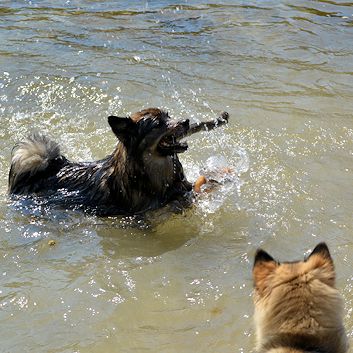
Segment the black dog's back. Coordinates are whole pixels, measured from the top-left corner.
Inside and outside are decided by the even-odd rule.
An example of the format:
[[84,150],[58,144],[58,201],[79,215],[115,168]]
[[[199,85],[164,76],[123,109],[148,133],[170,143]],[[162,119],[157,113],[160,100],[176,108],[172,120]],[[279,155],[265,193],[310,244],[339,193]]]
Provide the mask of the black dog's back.
[[73,207],[82,206],[85,208],[97,209],[100,204],[107,206],[105,210],[98,211],[98,213],[122,213],[118,210],[112,211],[109,206],[108,196],[109,196],[108,188],[103,188],[100,191],[99,184],[102,183],[107,173],[109,157],[103,160],[94,162],[80,163],[71,162],[61,154],[58,144],[47,137],[38,133],[34,133],[25,140],[16,145],[13,150],[13,154],[9,177],[9,193],[15,195],[23,195],[34,194],[38,196],[50,197],[50,202],[68,207]]

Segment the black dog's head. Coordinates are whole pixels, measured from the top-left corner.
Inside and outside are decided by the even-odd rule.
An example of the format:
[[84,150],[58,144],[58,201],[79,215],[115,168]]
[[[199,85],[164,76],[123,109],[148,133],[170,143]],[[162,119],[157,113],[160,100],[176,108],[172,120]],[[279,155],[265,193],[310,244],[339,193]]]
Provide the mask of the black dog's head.
[[147,152],[156,156],[169,156],[186,151],[188,147],[186,143],[179,140],[186,135],[190,127],[189,120],[175,121],[169,117],[168,113],[156,108],[149,108],[133,114],[129,117],[120,117],[112,116],[108,117],[108,121],[114,133],[125,147],[129,153],[142,155]]
[[119,164],[125,163],[125,174],[130,173],[135,180],[139,179],[138,188],[147,189],[160,200],[170,199],[174,194],[180,194],[191,189],[191,184],[186,180],[181,163],[178,158],[178,154],[187,150],[188,144],[179,141],[186,136],[190,128],[189,120],[176,121],[170,118],[168,113],[156,108],[149,108],[133,114],[129,117],[121,117],[109,116],[108,121],[113,131],[120,141],[117,148],[115,156],[115,162]]

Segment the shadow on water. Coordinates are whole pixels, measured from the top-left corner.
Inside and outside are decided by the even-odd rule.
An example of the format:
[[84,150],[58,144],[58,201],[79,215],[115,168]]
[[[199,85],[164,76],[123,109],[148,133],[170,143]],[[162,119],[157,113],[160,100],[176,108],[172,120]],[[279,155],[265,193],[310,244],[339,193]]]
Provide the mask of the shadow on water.
[[216,190],[211,194],[203,195],[196,200],[194,205],[177,214],[171,211],[169,207],[149,212],[148,214],[136,216],[118,216],[102,218],[76,210],[66,210],[50,204],[44,200],[36,198],[24,197],[8,203],[7,218],[6,222],[9,234],[20,231],[20,236],[16,236],[7,242],[12,249],[25,246],[31,247],[43,240],[49,240],[52,236],[61,241],[68,237],[78,238],[80,233],[83,235],[88,233],[98,241],[100,250],[109,258],[121,260],[138,257],[155,257],[187,245],[198,237],[203,231],[212,230],[210,224],[204,223],[207,219],[220,210],[226,199],[223,190],[230,190],[233,186],[227,185],[221,190]]
[[[176,214],[167,207],[137,216],[118,216],[101,218],[78,210],[65,209],[60,206],[54,205],[48,200],[32,196],[21,197],[3,202],[1,208],[3,217],[0,221],[5,234],[0,240],[6,249],[24,251],[42,247],[52,239],[62,244],[64,241],[69,247],[74,243],[84,245],[93,241],[98,246],[97,250],[107,258],[122,261],[135,262],[134,258],[146,258],[160,256],[168,252],[190,245],[204,234],[214,233],[214,216],[218,213],[223,214],[222,207],[237,207],[233,202],[236,198],[240,186],[238,178],[227,176],[223,185],[219,185],[213,192],[200,194],[192,206]],[[88,248],[81,253],[83,257],[93,255],[92,251]],[[224,163],[216,159],[212,158],[210,164]],[[58,256],[67,257],[64,253]]]
[[169,213],[167,220],[164,215],[164,222],[158,221],[154,218],[153,223],[145,224],[144,229],[141,229],[141,220],[138,221],[138,228],[136,228],[136,219],[127,226],[120,227],[122,220],[119,220],[117,225],[115,220],[105,220],[101,223],[96,225],[95,230],[96,234],[100,237],[100,245],[105,254],[110,258],[123,260],[127,258],[135,259],[140,258],[156,257],[168,252],[173,251],[187,244],[192,239],[197,236],[197,226],[193,225],[188,217],[189,209],[183,214],[175,215]]

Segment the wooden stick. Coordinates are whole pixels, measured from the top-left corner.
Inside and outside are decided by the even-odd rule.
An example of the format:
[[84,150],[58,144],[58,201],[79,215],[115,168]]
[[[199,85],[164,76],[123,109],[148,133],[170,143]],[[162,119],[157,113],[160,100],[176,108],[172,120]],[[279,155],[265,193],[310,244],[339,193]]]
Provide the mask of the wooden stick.
[[222,112],[220,116],[217,119],[209,121],[191,124],[189,129],[185,136],[189,136],[197,132],[202,131],[208,131],[228,123],[229,115],[227,112]]

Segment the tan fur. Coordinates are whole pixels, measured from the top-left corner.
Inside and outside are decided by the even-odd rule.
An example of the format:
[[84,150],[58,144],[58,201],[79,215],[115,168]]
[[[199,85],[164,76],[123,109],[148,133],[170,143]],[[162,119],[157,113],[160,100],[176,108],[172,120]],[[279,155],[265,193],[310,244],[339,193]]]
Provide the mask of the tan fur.
[[201,177],[200,175],[194,184],[194,190],[196,193],[200,193],[201,191],[202,184],[203,185],[207,183],[207,180],[205,176],[201,175]]
[[343,303],[338,291],[335,287],[335,274],[333,262],[326,247],[327,253],[323,251],[313,252],[306,261],[279,264],[266,253],[256,254],[253,272],[255,291],[254,295],[255,311],[255,321],[257,341],[256,352],[279,353],[301,353],[305,352],[340,353],[346,353],[348,348],[346,336],[343,324]]

